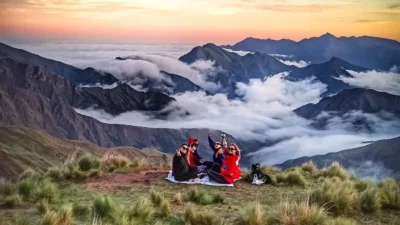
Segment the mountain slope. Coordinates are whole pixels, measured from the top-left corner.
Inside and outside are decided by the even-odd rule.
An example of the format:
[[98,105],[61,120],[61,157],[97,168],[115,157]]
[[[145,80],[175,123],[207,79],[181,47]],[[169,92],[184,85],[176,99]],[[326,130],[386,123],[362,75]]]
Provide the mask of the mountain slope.
[[325,111],[329,112],[333,112],[337,115],[342,115],[353,110],[357,110],[361,111],[365,113],[378,113],[384,111],[392,113],[396,115],[400,116],[400,96],[392,95],[387,93],[375,91],[375,90],[359,88],[352,89],[348,89],[344,90],[338,94],[331,97],[327,97],[322,99],[316,104],[308,104],[301,107],[293,111],[298,115],[308,119],[317,117],[321,112]]
[[99,72],[92,68],[87,68],[83,70],[74,67],[55,60],[48,59],[21,49],[17,49],[7,45],[0,43],[0,59],[6,58],[10,58],[22,63],[33,65],[44,66],[50,71],[64,77],[73,82],[81,84],[112,84],[118,81],[113,75],[107,73],[103,74]]
[[273,57],[265,54],[248,54],[244,56],[239,56],[238,54],[226,51],[222,48],[210,43],[205,45],[195,47],[188,53],[178,59],[184,62],[190,64],[198,60],[209,60],[213,61],[215,66],[222,68],[224,70],[217,74],[209,77],[209,80],[216,83],[220,83],[222,87],[226,88],[226,92],[234,94],[236,82],[241,82],[248,83],[251,78],[262,78],[285,71],[289,71],[297,67],[285,65]]
[[347,70],[355,71],[357,72],[366,71],[367,69],[357,66],[351,64],[337,57],[332,57],[329,61],[319,64],[312,64],[305,67],[292,70],[287,79],[294,80],[299,80],[308,78],[312,77],[316,77],[317,80],[327,85],[327,90],[325,94],[335,94],[347,88],[351,87],[351,86],[342,81],[337,79],[338,77],[343,76],[351,77]]
[[13,126],[9,127],[0,126],[0,166],[2,169],[0,172],[0,177],[7,177],[16,175],[28,168],[34,168],[40,171],[44,171],[49,167],[63,163],[70,153],[77,151],[78,156],[86,153],[90,153],[101,157],[103,155],[107,152],[114,151],[118,152],[129,157],[142,158],[146,158],[153,162],[160,162],[170,160],[172,156],[156,151],[152,151],[148,150],[144,151],[131,147],[106,148],[100,147],[91,143],[80,141],[70,141],[57,138],[40,131],[22,127],[17,127]]
[[[75,84],[40,67],[23,64],[10,59],[5,60],[0,60],[0,74],[2,82],[0,84],[0,125],[7,126],[16,125],[41,130],[57,137],[73,140],[81,140],[88,141],[103,147],[126,146],[133,146],[139,148],[154,148],[166,152],[173,153],[180,144],[186,142],[190,136],[195,136],[199,138],[200,142],[200,151],[209,156],[209,147],[207,143],[207,129],[178,129],[150,128],[122,125],[104,124],[92,118],[78,114],[72,107],[71,102],[77,95]],[[238,142],[231,137],[228,137],[235,142]],[[243,149],[247,149],[245,145]]]
[[288,160],[281,164],[277,166],[283,169],[289,168],[294,166],[298,166],[305,162],[312,161],[320,168],[328,166],[333,162],[336,161],[340,162],[344,167],[349,168],[351,167],[355,169],[364,167],[365,163],[371,162],[375,165],[383,166],[391,171],[396,177],[400,177],[400,164],[397,162],[400,157],[400,137],[390,139],[377,141],[371,144],[361,147],[342,151],[334,153],[330,153],[325,155],[318,155],[310,157],[304,157],[296,159]]
[[394,40],[367,36],[355,37],[336,37],[328,33],[319,37],[315,37],[295,42],[287,39],[277,40],[265,39],[247,38],[232,46],[224,46],[235,50],[239,50],[265,53],[268,54],[279,54],[292,55],[302,60],[309,61],[313,63],[321,63],[327,61],[333,57],[338,57],[355,65],[370,69],[375,69],[388,70],[395,65],[400,65],[400,43]]

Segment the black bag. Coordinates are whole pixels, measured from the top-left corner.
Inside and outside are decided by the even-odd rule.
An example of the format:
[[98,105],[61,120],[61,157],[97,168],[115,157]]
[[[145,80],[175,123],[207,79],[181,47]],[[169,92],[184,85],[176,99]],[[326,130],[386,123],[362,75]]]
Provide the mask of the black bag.
[[258,184],[256,185],[265,184],[270,184],[272,182],[270,176],[269,176],[261,171],[261,167],[259,163],[254,163],[256,164],[252,164],[252,172],[251,174],[253,178],[252,184]]

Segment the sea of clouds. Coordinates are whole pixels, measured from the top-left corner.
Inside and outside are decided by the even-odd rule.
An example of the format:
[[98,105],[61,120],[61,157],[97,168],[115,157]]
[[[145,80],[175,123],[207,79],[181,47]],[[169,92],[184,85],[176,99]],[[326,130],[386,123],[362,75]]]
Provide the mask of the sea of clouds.
[[[117,116],[110,115],[101,110],[87,109],[75,109],[78,113],[93,117],[105,123],[134,125],[138,126],[172,128],[205,128],[222,130],[241,140],[255,140],[268,143],[274,143],[253,152],[246,154],[259,162],[272,165],[294,158],[339,151],[345,149],[366,145],[366,142],[400,136],[400,121],[390,115],[383,117],[356,112],[350,112],[343,117],[329,117],[325,131],[313,127],[312,122],[296,115],[292,110],[309,103],[317,103],[320,99],[320,95],[326,91],[326,85],[311,79],[295,82],[284,79],[289,73],[285,72],[263,79],[252,79],[249,84],[237,83],[237,94],[242,98],[238,99],[229,99],[223,94],[208,95],[203,92],[189,92],[173,95],[176,101],[163,110],[169,113],[167,118],[160,119],[149,113],[136,111],[123,113]],[[219,85],[207,82],[206,75],[221,70],[211,61],[198,61],[189,65],[177,60],[180,56],[190,51],[193,46],[185,45],[132,45],[118,44],[106,45],[84,44],[47,44],[27,47],[20,47],[36,53],[84,68],[90,66],[103,71],[109,72],[122,80],[134,79],[138,73],[143,73],[152,78],[168,81],[161,71],[182,75],[207,90],[218,91]],[[338,77],[343,81],[354,86],[373,88],[395,94],[399,94],[400,87],[398,71],[381,72],[371,71],[363,73],[350,72],[354,78]],[[374,125],[374,129],[353,129],[353,122],[361,118]],[[117,56],[130,58],[124,61],[114,60]],[[394,82],[379,81],[379,78],[389,79]],[[240,52],[240,56],[251,52]],[[279,56],[283,61],[286,56]]]

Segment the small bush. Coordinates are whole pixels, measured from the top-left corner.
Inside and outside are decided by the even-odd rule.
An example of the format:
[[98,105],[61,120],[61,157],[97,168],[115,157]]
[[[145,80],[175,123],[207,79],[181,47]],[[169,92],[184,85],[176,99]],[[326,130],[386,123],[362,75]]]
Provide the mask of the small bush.
[[82,216],[87,215],[89,214],[89,210],[87,206],[77,203],[79,202],[74,202],[72,205],[72,211],[74,216]]
[[220,225],[224,224],[222,220],[212,212],[208,211],[202,212],[197,211],[194,207],[194,206],[190,204],[186,209],[184,215],[185,224],[196,225]]
[[79,158],[78,162],[79,168],[81,171],[88,171],[92,169],[98,169],[100,166],[100,160],[96,157],[90,154],[85,154],[85,155],[80,158]]
[[8,208],[12,208],[19,207],[22,203],[22,198],[21,196],[17,194],[13,194],[13,195],[6,196],[4,199],[5,205]]
[[47,201],[43,199],[41,200],[37,203],[36,208],[39,214],[42,215],[46,214],[49,210],[50,211],[49,205]]
[[319,206],[327,208],[329,212],[331,212],[337,215],[352,214],[357,211],[359,207],[359,203],[358,194],[353,185],[351,181],[342,181],[339,179],[326,179],[320,186],[311,193],[311,200],[319,205]]
[[21,180],[18,184],[18,191],[19,195],[23,197],[23,198],[27,200],[31,199],[36,189],[37,183],[35,180],[26,178],[26,179]]
[[383,209],[384,208],[396,209],[400,209],[400,188],[398,184],[392,179],[386,179],[380,183],[379,186],[381,201]]
[[63,166],[55,166],[50,168],[49,168],[45,174],[45,177],[49,177],[55,180],[60,181],[65,179],[65,174],[68,173],[67,168],[66,168]]
[[348,174],[347,170],[344,169],[338,162],[334,162],[327,168],[321,171],[321,175],[327,177],[337,177],[341,179],[341,180],[345,180],[349,178],[349,174]]
[[16,190],[16,185],[9,180],[7,180],[4,178],[0,178],[0,195],[8,196],[14,194]]
[[58,225],[57,222],[57,215],[56,213],[52,211],[50,211],[46,212],[43,216],[42,221],[42,225]]
[[172,213],[172,212],[169,202],[167,200],[163,199],[161,202],[159,207],[160,207],[161,214],[163,217],[167,217],[171,215]]
[[239,215],[239,220],[241,224],[246,225],[261,225],[265,224],[266,218],[266,217],[263,210],[262,209],[261,205],[257,202],[254,204],[249,205],[242,210]]
[[59,190],[56,184],[47,179],[41,180],[43,181],[38,182],[38,186],[35,190],[34,196],[37,201],[44,200],[42,199],[49,201],[47,202],[52,202],[58,198],[59,194]]
[[360,192],[362,192],[373,186],[375,186],[375,185],[371,180],[364,178],[362,179],[357,179],[355,182],[355,188]]
[[177,192],[173,197],[171,201],[173,204],[180,205],[182,204],[182,196],[180,192]]
[[339,218],[330,219],[326,224],[327,225],[357,225],[357,222],[353,220],[345,218],[343,218],[339,217]]
[[145,222],[149,220],[153,213],[153,209],[152,205],[146,200],[147,199],[141,198],[135,204],[130,211],[130,219],[137,218],[142,222]]
[[360,194],[360,201],[361,209],[366,213],[375,213],[379,212],[381,207],[381,203],[380,194],[377,188],[371,187],[367,189]]
[[69,207],[63,206],[57,213],[57,225],[73,225],[74,223],[74,221],[72,209],[73,208]]
[[153,204],[157,205],[155,206],[160,206],[162,201],[164,200],[164,197],[158,192],[154,190],[151,190],[150,193],[150,198]]
[[278,207],[277,211],[273,213],[267,221],[272,224],[291,225],[295,224],[308,225],[319,225],[323,224],[327,221],[328,217],[327,213],[324,208],[319,206],[310,204],[309,199],[308,199],[300,203],[286,201],[281,203]]
[[94,216],[98,216],[100,218],[104,218],[106,217],[111,218],[115,212],[116,210],[116,206],[113,200],[108,196],[100,196],[93,201],[93,214]]
[[303,163],[300,168],[304,171],[313,174],[318,170],[315,164],[311,161],[305,163]]
[[130,163],[130,167],[135,168],[144,168],[149,167],[150,163],[147,159],[143,158],[141,159],[133,159],[131,165]]
[[131,162],[127,157],[120,155],[114,155],[116,156],[112,156],[106,160],[108,161],[104,162],[109,166],[120,169],[129,167],[129,166]]
[[35,180],[39,179],[40,178],[40,174],[35,170],[31,168],[29,168],[27,169],[21,173],[19,179],[20,177],[20,181],[21,180],[29,178]]

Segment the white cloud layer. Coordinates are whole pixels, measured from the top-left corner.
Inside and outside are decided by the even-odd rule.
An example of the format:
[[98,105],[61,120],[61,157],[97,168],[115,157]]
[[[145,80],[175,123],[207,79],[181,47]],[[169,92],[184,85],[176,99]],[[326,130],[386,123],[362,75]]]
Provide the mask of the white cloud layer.
[[376,89],[374,90],[385,92],[396,95],[400,95],[400,73],[396,72],[398,71],[396,67],[393,67],[391,71],[387,72],[381,72],[374,70],[369,71],[365,72],[358,72],[347,70],[353,77],[340,76],[338,79],[353,86],[367,88]]
[[[136,125],[150,127],[179,128],[206,128],[222,130],[241,140],[256,140],[273,142],[277,143],[249,154],[255,161],[271,165],[281,163],[286,160],[303,156],[309,156],[317,154],[322,154],[365,145],[363,142],[395,137],[400,135],[400,121],[391,119],[388,115],[384,120],[374,115],[369,115],[358,112],[351,112],[343,118],[329,118],[326,130],[317,130],[309,125],[313,122],[294,115],[292,110],[310,102],[315,103],[319,101],[319,95],[326,90],[326,86],[311,79],[298,82],[293,82],[283,79],[288,73],[281,73],[264,80],[251,80],[250,84],[237,83],[237,94],[243,97],[243,100],[229,100],[225,95],[219,94],[212,96],[206,96],[203,92],[187,93],[172,96],[178,100],[164,110],[170,112],[169,117],[164,120],[154,118],[152,115],[140,112],[127,112],[115,117],[98,110],[77,110],[78,113],[94,117],[106,123]],[[351,124],[361,116],[374,124],[374,130],[362,129],[354,130]]]
[[301,68],[308,66],[310,63],[307,62],[303,60],[295,61],[285,60],[277,59],[281,62],[287,65],[291,65]]
[[244,56],[248,54],[254,54],[254,52],[244,51],[238,50],[238,51],[230,49],[224,48],[223,48],[224,50],[230,52],[235,53],[241,56]]

